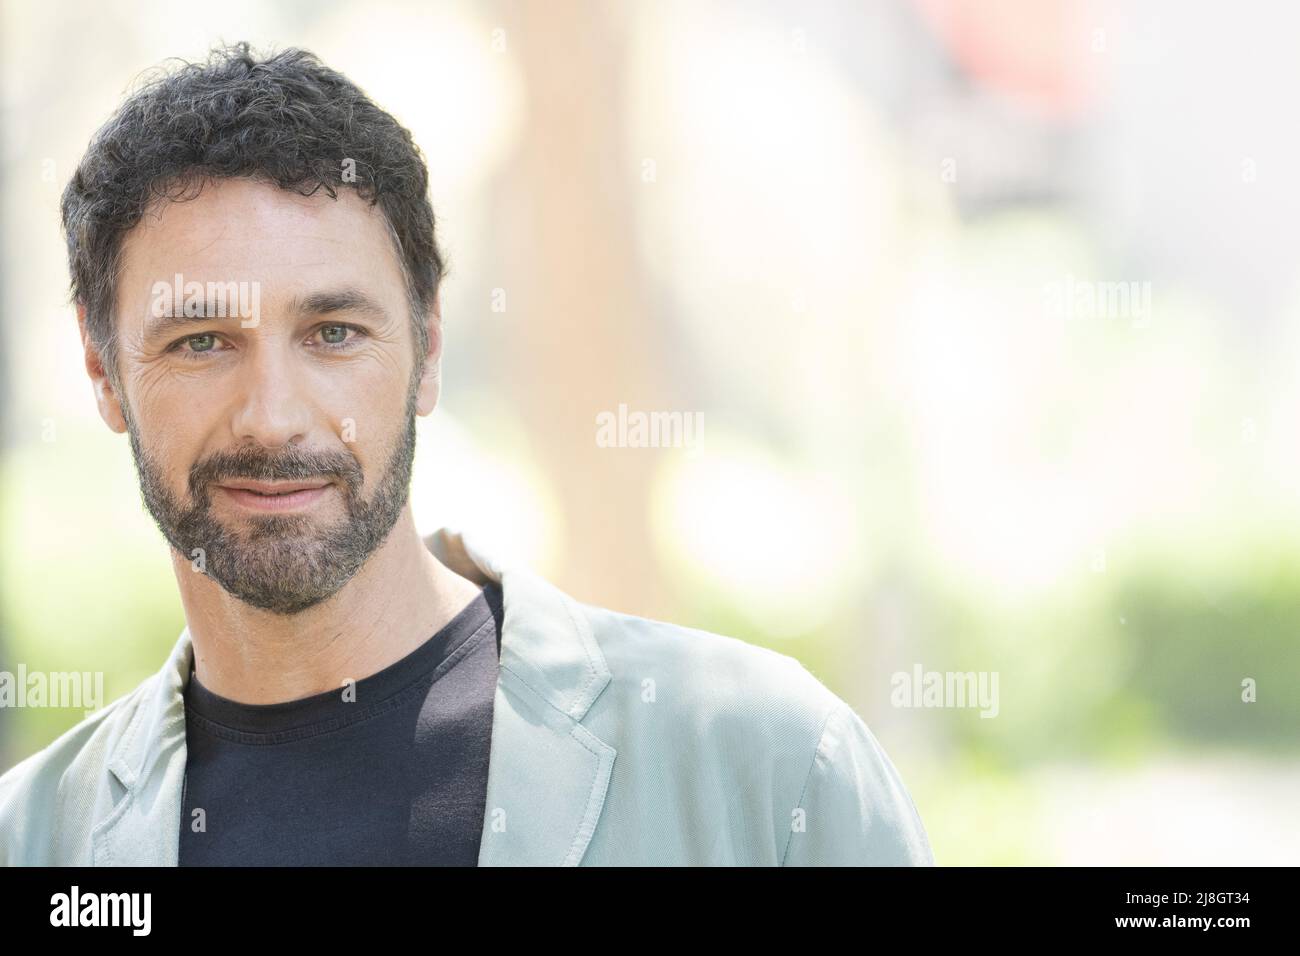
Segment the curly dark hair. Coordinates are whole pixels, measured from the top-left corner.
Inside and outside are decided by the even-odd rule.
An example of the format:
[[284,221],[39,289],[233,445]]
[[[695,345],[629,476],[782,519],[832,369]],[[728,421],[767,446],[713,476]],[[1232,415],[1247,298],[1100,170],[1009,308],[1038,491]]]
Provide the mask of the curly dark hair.
[[95,136],[62,195],[61,211],[70,265],[72,298],[85,306],[87,336],[98,351],[112,385],[119,391],[115,319],[116,286],[123,237],[155,202],[194,199],[207,181],[218,178],[255,177],[306,196],[323,189],[337,199],[336,186],[347,186],[383,212],[405,273],[419,369],[429,344],[425,320],[447,268],[436,238],[425,163],[409,132],[343,75],[326,67],[311,52],[294,47],[269,57],[254,56],[245,42],[212,49],[206,62],[188,63],[150,79],[129,96]]

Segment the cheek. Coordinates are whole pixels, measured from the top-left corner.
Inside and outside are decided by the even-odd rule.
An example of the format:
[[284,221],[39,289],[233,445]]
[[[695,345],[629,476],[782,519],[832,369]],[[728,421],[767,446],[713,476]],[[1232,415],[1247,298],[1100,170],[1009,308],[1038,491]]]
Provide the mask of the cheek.
[[205,438],[210,432],[210,413],[201,407],[165,401],[151,401],[147,390],[133,394],[131,405],[134,429],[141,451],[146,455],[155,475],[161,478],[172,493],[182,498],[188,498],[190,471],[204,453]]
[[376,392],[367,398],[330,403],[337,435],[345,451],[358,465],[362,472],[364,495],[369,496],[374,492],[383,478],[393,457],[404,442],[408,426],[406,390],[399,395],[391,394],[392,383],[389,379],[383,392]]
[[404,421],[407,406],[408,382],[404,379],[398,387],[397,376],[376,368],[375,374],[349,376],[346,382],[332,382],[324,411],[336,433],[358,457],[373,457]]
[[157,364],[137,364],[125,386],[131,416],[142,432],[142,441],[146,436],[158,446],[149,450],[159,457],[165,451],[169,459],[178,461],[195,453],[217,422],[220,410],[213,402],[195,401],[195,395],[202,393],[188,374],[178,374]]
[[150,451],[165,470],[169,488],[180,498],[186,500],[190,498],[189,480],[191,471],[203,453],[203,446],[199,436],[185,431],[173,422],[161,433],[155,448]]
[[132,369],[127,387],[128,397],[137,420],[156,418],[159,414],[175,404],[170,399],[168,387],[169,379],[158,364],[146,364]]

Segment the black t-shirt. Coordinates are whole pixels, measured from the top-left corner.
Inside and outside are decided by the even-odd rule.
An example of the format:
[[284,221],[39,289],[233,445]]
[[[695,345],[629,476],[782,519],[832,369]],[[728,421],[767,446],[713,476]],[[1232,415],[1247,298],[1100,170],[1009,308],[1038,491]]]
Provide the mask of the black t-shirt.
[[271,705],[246,705],[216,695],[191,676],[185,693],[187,757],[178,865],[476,865],[484,817],[494,697],[498,674],[502,612],[500,586],[492,581],[440,631],[408,656],[344,689]]

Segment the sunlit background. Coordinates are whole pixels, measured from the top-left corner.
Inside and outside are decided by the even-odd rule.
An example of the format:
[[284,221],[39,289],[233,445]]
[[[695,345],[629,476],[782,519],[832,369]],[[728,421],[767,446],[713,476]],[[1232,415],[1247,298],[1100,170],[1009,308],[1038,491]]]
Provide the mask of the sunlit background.
[[[420,526],[477,529],[583,601],[736,636],[795,656],[865,718],[907,781],[941,864],[1297,864],[1300,855],[1300,282],[1300,123],[1293,116],[1300,10],[1270,3],[908,2],[175,2],[4,3],[0,4],[0,205],[3,215],[3,455],[0,459],[0,669],[103,671],[110,701],[157,670],[185,622],[163,539],[142,506],[127,442],[99,420],[82,360],[58,220],[58,197],[93,132],[145,70],[173,56],[197,60],[216,41],[311,48],[409,126],[428,159],[440,236],[449,256],[443,403],[421,426],[413,500]],[[998,674],[999,711],[891,706],[891,675],[921,669]],[[689,448],[602,447],[596,417],[620,407],[697,415],[703,426]],[[77,709],[0,709],[0,771],[47,744],[82,718]]]

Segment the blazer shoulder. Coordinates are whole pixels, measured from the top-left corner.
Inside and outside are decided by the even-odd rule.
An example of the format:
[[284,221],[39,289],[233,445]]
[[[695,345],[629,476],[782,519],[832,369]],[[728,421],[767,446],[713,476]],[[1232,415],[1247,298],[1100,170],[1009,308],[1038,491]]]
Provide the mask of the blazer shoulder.
[[[630,806],[638,833],[662,820],[653,851],[640,844],[637,852],[676,861],[778,865],[875,864],[924,865],[933,859],[917,810],[887,753],[854,710],[793,656],[717,633],[586,606],[593,633],[611,676],[588,717],[591,730],[618,750],[612,787],[615,807]],[[622,853],[640,837],[620,834],[607,837],[611,853]]]
[[814,760],[798,801],[797,826],[793,827],[782,855],[782,866],[817,865],[934,866],[933,850],[917,807],[892,760],[863,720],[847,705],[835,708],[826,721]]
[[[56,840],[60,819],[68,798],[90,799],[119,740],[128,730],[157,678],[156,674],[147,678],[131,691],[86,717],[46,746],[22,760],[0,776],[0,865],[19,865],[43,862],[39,847],[50,848]],[[68,813],[80,817],[88,815],[86,807],[68,808]]]
[[681,706],[678,716],[712,724],[741,723],[760,733],[774,734],[769,740],[801,741],[815,746],[826,718],[844,702],[793,656],[728,635],[583,604],[597,642],[609,666],[615,694],[641,700],[647,693]]

